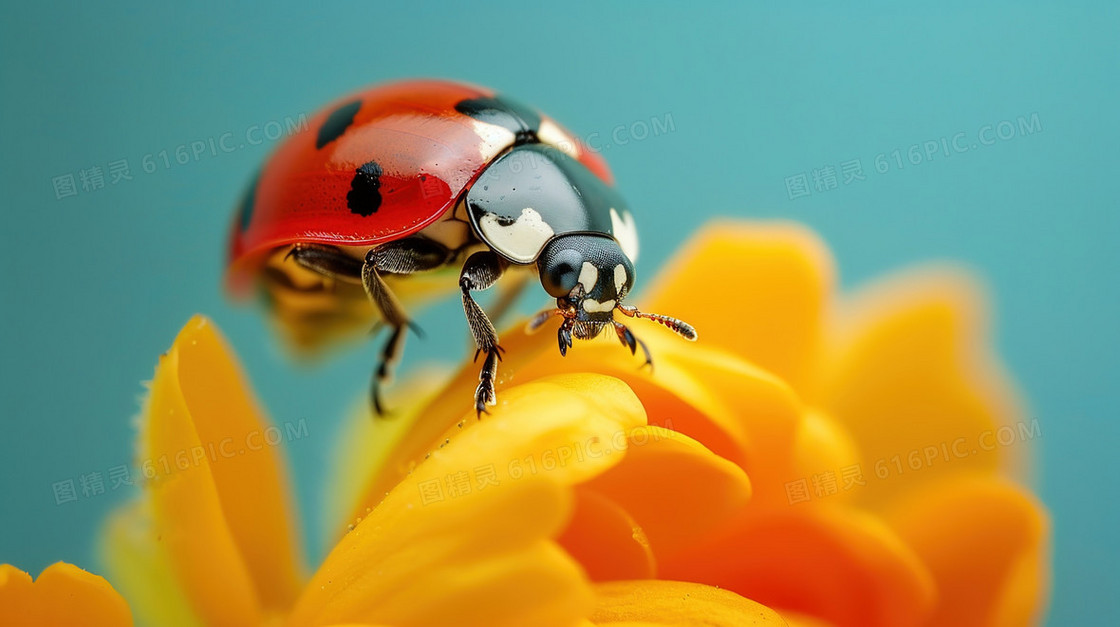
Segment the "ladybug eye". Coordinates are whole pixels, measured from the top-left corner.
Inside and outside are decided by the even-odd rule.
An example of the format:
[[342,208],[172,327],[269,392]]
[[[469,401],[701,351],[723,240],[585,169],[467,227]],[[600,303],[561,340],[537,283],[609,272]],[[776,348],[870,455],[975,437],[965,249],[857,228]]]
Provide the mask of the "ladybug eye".
[[541,257],[539,265],[542,285],[549,294],[556,298],[567,296],[576,285],[584,259],[582,254],[575,250],[568,248],[556,250],[549,250]]

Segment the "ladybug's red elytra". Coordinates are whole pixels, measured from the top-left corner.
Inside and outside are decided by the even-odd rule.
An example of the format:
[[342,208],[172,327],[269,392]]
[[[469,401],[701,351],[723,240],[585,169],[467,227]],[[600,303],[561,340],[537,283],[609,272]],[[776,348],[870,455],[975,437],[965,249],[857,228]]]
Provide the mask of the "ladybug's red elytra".
[[565,355],[574,338],[591,339],[610,326],[633,354],[640,345],[649,364],[650,353],[626,326],[614,319],[614,313],[657,321],[691,341],[697,336],[693,328],[678,319],[641,312],[622,303],[633,286],[637,239],[632,213],[615,189],[606,162],[553,120],[535,110],[483,88],[437,79],[381,84],[334,103],[311,118],[308,128],[288,138],[265,164],[244,197],[233,225],[227,283],[236,295],[259,288],[281,330],[299,347],[312,349],[345,332],[379,321],[391,330],[371,387],[372,404],[382,413],[379,391],[400,355],[410,320],[403,307],[447,291],[460,290],[467,322],[480,356],[485,354],[474,404],[479,415],[496,402],[495,379],[501,352],[495,327],[471,294],[492,287],[506,273],[510,287],[495,310],[503,310],[534,273],[557,307],[539,314],[528,324],[535,329],[555,315],[563,319],[557,332],[560,352]]

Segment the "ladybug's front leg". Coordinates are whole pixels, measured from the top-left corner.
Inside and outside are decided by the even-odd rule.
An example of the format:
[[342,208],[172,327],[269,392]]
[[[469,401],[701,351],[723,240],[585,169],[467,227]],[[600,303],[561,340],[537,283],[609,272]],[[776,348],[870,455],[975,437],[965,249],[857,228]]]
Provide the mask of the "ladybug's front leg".
[[475,393],[475,407],[477,415],[487,411],[485,406],[496,404],[495,383],[497,366],[501,350],[495,328],[483,310],[471,296],[471,292],[484,290],[492,286],[501,276],[507,264],[494,251],[479,251],[470,256],[464,265],[460,278],[463,305],[468,324],[476,344],[476,359],[482,353],[487,353],[479,377],[479,383]]

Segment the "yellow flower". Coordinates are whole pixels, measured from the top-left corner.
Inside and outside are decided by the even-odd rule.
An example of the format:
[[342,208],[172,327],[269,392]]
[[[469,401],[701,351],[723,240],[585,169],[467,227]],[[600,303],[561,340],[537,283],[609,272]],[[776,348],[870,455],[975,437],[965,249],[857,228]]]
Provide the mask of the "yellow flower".
[[[704,524],[725,517],[727,503],[711,503],[706,483],[658,461],[590,480],[582,490],[612,492],[618,517],[641,531],[648,564],[616,556],[628,550],[627,538],[608,537],[584,500],[560,541],[596,581],[649,577],[712,584],[774,608],[796,625],[1025,625],[1039,620],[1047,602],[1049,533],[1046,512],[1029,491],[1014,482],[1026,474],[1028,442],[1038,427],[1027,423],[987,344],[980,290],[959,270],[937,268],[905,273],[851,295],[836,295],[831,258],[822,244],[803,228],[784,224],[723,223],[709,227],[672,261],[641,304],[651,310],[669,312],[697,326],[701,342],[689,345],[651,325],[634,330],[649,343],[657,364],[652,374],[613,342],[583,342],[559,360],[551,333],[504,332],[503,385],[516,390],[558,373],[598,372],[624,380],[645,406],[649,422],[686,435],[747,471],[754,491],[749,503],[736,502],[734,519],[710,530]],[[477,382],[469,366],[407,423],[377,464],[354,515],[375,504],[407,470],[442,441],[454,441],[463,401]],[[494,413],[503,417],[514,411],[503,402]]]
[[[211,444],[237,441],[268,428],[214,326],[199,317],[187,325],[157,370],[141,436],[141,460],[172,460],[173,473],[158,462],[141,501],[113,517],[105,546],[111,574],[140,620],[161,625],[444,625],[1023,625],[1041,616],[1048,587],[1048,525],[1043,507],[1018,483],[1028,469],[1023,414],[987,347],[979,292],[962,272],[939,270],[905,274],[851,296],[836,296],[831,259],[816,238],[796,226],[729,223],[709,227],[671,263],[641,304],[695,323],[702,340],[691,345],[650,324],[636,330],[656,356],[652,373],[613,342],[582,342],[560,359],[551,333],[505,332],[500,404],[479,422],[467,406],[478,372],[468,364],[438,390],[408,391],[417,400],[392,420],[356,420],[337,463],[339,476],[332,484],[335,510],[345,511],[337,545],[310,579],[304,575],[279,448],[272,446],[237,455],[207,454]],[[13,589],[0,578],[0,600]]]
[[[140,500],[116,513],[107,527],[105,553],[109,574],[130,603],[139,623],[157,625],[500,625],[658,624],[667,618],[683,624],[714,616],[723,624],[785,624],[773,611],[734,594],[699,584],[640,581],[593,585],[587,573],[640,578],[652,574],[649,546],[628,513],[670,508],[647,500],[695,501],[697,514],[670,517],[648,530],[671,534],[705,533],[747,502],[751,488],[744,471],[680,433],[646,425],[644,408],[622,382],[595,373],[544,377],[505,392],[502,409],[481,422],[470,419],[410,473],[403,473],[340,540],[315,573],[307,579],[297,548],[297,531],[279,446],[259,446],[272,428],[262,416],[222,338],[210,322],[198,316],[184,327],[170,351],[161,357],[143,416],[138,453],[147,480]],[[5,603],[0,608],[0,623],[9,624],[14,612],[37,611],[38,624],[51,624],[48,605],[31,597],[25,575],[11,569],[0,572],[13,581],[0,582],[0,599],[16,596],[30,611]],[[128,611],[103,580],[81,573],[100,584],[77,604],[120,609],[108,624],[129,624]],[[660,487],[646,485],[645,477],[656,468],[670,478]],[[36,583],[41,598],[50,597],[50,569]],[[447,479],[463,474],[471,480],[451,494]],[[481,468],[489,468],[487,485],[476,484]],[[595,530],[593,535],[572,534],[575,527]],[[255,440],[252,450],[237,448]]]

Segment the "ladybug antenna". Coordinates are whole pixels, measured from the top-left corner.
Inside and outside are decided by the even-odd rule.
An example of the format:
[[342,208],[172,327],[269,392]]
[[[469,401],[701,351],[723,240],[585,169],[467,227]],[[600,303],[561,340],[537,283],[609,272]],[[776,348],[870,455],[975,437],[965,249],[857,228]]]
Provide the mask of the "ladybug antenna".
[[564,311],[560,309],[552,309],[543,311],[535,315],[526,325],[526,331],[529,333],[534,333],[552,317],[557,316],[566,317]]
[[639,311],[636,307],[619,304],[616,306],[616,310],[629,317],[636,318],[642,318],[654,321],[668,328],[685,339],[694,342],[697,338],[697,334],[694,328],[690,324],[675,318],[658,314],[647,313]]

